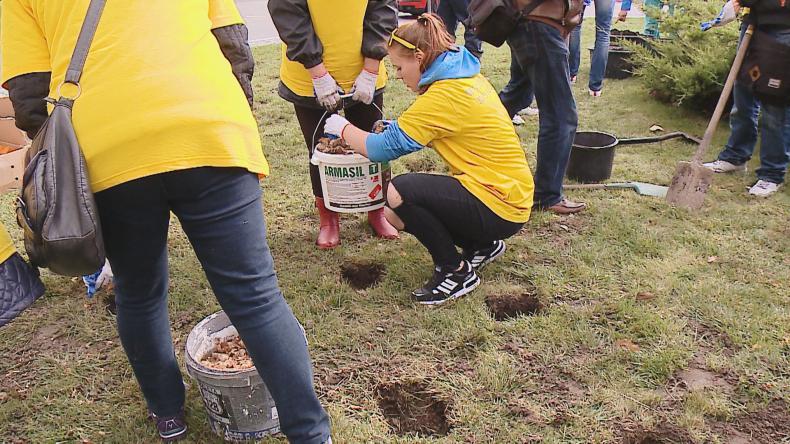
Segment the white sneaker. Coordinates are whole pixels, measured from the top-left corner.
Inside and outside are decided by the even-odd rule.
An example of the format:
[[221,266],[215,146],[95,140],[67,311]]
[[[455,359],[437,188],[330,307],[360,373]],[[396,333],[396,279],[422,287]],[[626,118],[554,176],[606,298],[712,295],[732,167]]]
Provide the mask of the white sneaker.
[[519,111],[518,114],[519,115],[530,117],[538,116],[539,114],[539,109],[534,107],[528,107]]
[[780,185],[776,183],[763,180],[759,180],[756,184],[749,189],[749,194],[753,196],[762,197],[767,197],[777,192]]
[[523,125],[526,123],[523,118],[519,115],[517,113],[517,115],[513,117],[512,122],[514,125],[519,126]]
[[703,166],[717,173],[745,172],[747,171],[747,167],[745,163],[740,165],[736,165],[726,161],[720,160],[716,160],[712,162],[704,163]]
[[588,92],[590,96],[595,97],[600,97],[602,94],[602,90],[595,91],[590,89],[589,88]]

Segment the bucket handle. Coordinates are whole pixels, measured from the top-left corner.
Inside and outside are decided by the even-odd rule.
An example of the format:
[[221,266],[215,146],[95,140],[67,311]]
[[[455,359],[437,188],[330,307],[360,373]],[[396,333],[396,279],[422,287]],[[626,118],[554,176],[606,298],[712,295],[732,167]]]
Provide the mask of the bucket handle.
[[[313,132],[311,140],[311,148],[314,148],[316,145],[316,139],[317,133],[322,124],[330,113],[331,111],[325,110],[322,116]],[[370,103],[379,111],[380,115],[380,119],[384,120],[384,111],[374,102]],[[345,94],[340,96],[341,100],[343,100],[351,98],[353,94]],[[331,113],[334,114],[334,112]]]

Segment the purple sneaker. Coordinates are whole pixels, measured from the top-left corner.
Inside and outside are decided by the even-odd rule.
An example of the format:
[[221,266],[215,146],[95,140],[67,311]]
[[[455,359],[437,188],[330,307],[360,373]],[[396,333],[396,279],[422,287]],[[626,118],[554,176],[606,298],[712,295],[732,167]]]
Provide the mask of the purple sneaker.
[[152,413],[149,413],[149,417],[155,421],[159,435],[164,443],[169,443],[177,441],[185,437],[187,432],[187,428],[183,411],[175,416],[159,417]]

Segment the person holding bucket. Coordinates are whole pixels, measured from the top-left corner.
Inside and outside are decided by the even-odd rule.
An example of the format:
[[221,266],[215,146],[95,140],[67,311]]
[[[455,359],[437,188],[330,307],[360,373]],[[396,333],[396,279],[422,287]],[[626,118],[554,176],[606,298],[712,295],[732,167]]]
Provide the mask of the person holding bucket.
[[102,5],[93,0],[3,0],[2,5],[2,84],[9,90],[18,120],[32,134],[47,116],[45,96],[56,93],[62,83],[90,4],[103,6],[78,91],[73,85],[63,85],[63,93],[75,97],[74,127],[84,154],[99,213],[106,252],[114,273],[118,334],[160,436],[166,443],[186,436],[185,389],[172,341],[168,310],[168,260],[167,243],[171,214],[175,214],[194,249],[216,298],[238,331],[258,371],[276,402],[281,428],[291,443],[324,444],[331,442],[329,419],[314,391],[310,358],[302,329],[280,291],[267,241],[260,178],[269,172],[255,118],[249,108],[251,88],[246,87],[255,63],[247,41],[247,30],[232,0],[172,0],[157,2],[109,1]]
[[397,228],[412,234],[429,250],[435,266],[433,276],[423,287],[412,293],[419,304],[438,305],[465,295],[480,284],[477,272],[505,251],[504,240],[516,234],[529,219],[533,201],[534,184],[524,151],[507,112],[493,87],[480,73],[480,62],[469,51],[456,45],[437,16],[424,13],[418,20],[400,27],[392,33],[389,43],[389,54],[401,80],[418,95],[416,101],[381,133],[372,135],[340,116],[334,115],[326,122],[326,131],[344,139],[354,151],[374,161],[388,161],[431,146],[450,166],[451,176],[416,173],[403,174],[394,178],[387,191],[386,218]]
[[[389,34],[397,25],[397,8],[394,0],[269,0],[268,8],[283,44],[283,50],[280,76],[279,95],[293,105],[310,157],[324,131],[324,122],[330,113],[343,109],[348,119],[360,127],[370,131],[375,122],[382,118],[383,92],[387,79],[382,60],[387,55],[386,42]],[[308,158],[310,177],[320,224],[316,245],[322,249],[332,249],[340,244],[339,214],[328,209],[325,205],[318,166],[310,163]],[[368,212],[368,221],[377,236],[387,239],[398,238],[398,232],[386,220],[382,209]]]

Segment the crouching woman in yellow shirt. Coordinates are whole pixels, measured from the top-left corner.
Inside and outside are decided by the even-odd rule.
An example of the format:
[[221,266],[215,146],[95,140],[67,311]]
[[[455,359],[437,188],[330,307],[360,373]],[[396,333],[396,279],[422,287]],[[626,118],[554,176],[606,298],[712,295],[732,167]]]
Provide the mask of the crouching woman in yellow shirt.
[[371,134],[352,125],[341,116],[334,115],[327,122],[325,131],[342,138],[357,152],[374,161],[391,160],[429,146],[436,150],[450,168],[451,176],[413,173],[395,177],[388,189],[386,217],[392,225],[415,236],[429,250],[435,265],[434,276],[422,287],[412,293],[420,304],[437,305],[470,293],[480,282],[477,271],[505,252],[503,240],[517,233],[530,216],[534,186],[526,158],[510,119],[492,86],[480,73],[480,62],[464,48],[456,46],[437,16],[425,14],[416,21],[397,28],[389,41],[389,54],[401,80],[418,95],[415,102],[380,134]]

